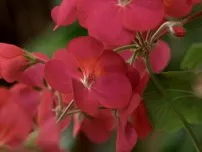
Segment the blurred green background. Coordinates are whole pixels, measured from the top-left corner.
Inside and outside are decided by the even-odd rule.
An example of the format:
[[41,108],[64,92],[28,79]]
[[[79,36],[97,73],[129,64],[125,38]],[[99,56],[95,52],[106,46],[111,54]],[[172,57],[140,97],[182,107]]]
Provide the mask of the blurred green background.
[[[70,40],[75,37],[82,35],[87,35],[87,31],[79,26],[77,22],[65,28],[61,28],[54,32],[52,30],[53,26],[54,26],[51,20],[50,13],[52,7],[60,3],[60,0],[55,1],[47,0],[20,0],[16,1],[10,0],[0,0],[0,42],[12,43],[25,48],[30,51],[40,51],[45,53],[50,56],[58,49],[65,47]],[[182,129],[176,132],[168,133],[163,130],[159,131],[154,131],[150,136],[143,140],[138,142],[137,146],[134,148],[134,152],[195,152],[192,142],[189,137],[186,133],[184,129]],[[175,38],[171,36],[166,36],[164,39],[169,43],[172,50],[172,59],[169,65],[166,70],[180,70],[180,63],[183,57],[186,52],[193,44],[198,43],[202,43],[202,18],[201,18],[185,26],[187,31],[186,37],[182,38]],[[62,134],[61,145],[64,148],[71,147],[73,152],[115,152],[115,134],[111,140],[105,143],[100,145],[96,145],[92,143],[82,134],[77,139],[73,139],[71,133],[71,129],[68,129]],[[202,126],[193,123],[192,128],[202,146]],[[198,7],[193,10],[196,11],[202,8]],[[1,84],[6,83],[1,80]]]

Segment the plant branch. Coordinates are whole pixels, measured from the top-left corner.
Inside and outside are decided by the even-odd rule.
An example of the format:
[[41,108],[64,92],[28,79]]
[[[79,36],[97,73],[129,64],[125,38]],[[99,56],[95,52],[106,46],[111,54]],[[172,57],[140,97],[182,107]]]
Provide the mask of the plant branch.
[[66,107],[63,111],[59,117],[56,122],[57,123],[63,119],[65,115],[66,117],[67,114],[69,109],[72,105],[74,101],[73,99]]
[[116,52],[121,52],[128,49],[134,49],[138,48],[136,44],[132,44],[130,45],[126,45],[119,47],[113,50]]
[[197,19],[197,18],[202,16],[202,11],[197,11],[199,12],[194,13],[191,15],[181,20],[182,25],[183,24],[186,24],[196,19]]
[[66,113],[65,116],[68,116],[73,114],[82,112],[81,109],[76,109],[72,110]]

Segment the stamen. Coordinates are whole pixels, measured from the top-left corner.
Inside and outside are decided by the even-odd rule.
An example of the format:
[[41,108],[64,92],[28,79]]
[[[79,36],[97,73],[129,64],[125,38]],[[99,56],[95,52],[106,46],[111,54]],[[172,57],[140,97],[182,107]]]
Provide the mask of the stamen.
[[118,4],[121,6],[125,6],[129,4],[131,1],[132,0],[118,0]]
[[95,81],[95,75],[93,74],[91,74],[87,76],[85,74],[84,77],[81,81],[83,83],[84,87],[90,89],[92,85]]

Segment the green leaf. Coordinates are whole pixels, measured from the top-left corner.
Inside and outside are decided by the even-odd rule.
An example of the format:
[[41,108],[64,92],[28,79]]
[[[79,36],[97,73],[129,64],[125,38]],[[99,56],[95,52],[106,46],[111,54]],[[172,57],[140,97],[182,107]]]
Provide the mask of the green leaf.
[[150,83],[144,95],[145,102],[148,109],[148,112],[153,125],[156,129],[164,129],[170,131],[174,131],[183,127],[184,125],[181,118],[180,117],[176,111],[182,114],[186,119],[189,123],[196,124],[201,124],[202,122],[202,99],[198,98],[194,93],[192,89],[192,85],[195,78],[196,77],[194,73],[190,72],[166,72],[159,75],[157,75],[157,78],[163,87],[166,92],[166,96],[163,96],[159,94],[155,87],[152,83]]
[[188,51],[183,60],[181,64],[181,68],[186,69],[197,69],[201,64],[202,66],[202,43],[196,43],[198,44],[193,44],[191,48]]

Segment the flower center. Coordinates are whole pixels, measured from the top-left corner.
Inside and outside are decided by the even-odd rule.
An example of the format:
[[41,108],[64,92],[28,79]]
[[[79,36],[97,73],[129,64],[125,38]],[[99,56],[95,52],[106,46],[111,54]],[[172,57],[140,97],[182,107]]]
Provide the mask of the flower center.
[[92,85],[95,81],[95,77],[94,74],[90,74],[88,75],[84,75],[83,79],[81,80],[85,88],[90,89]]
[[129,4],[132,0],[118,0],[118,4],[121,6],[125,6]]

